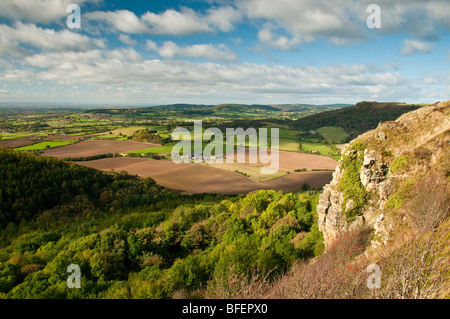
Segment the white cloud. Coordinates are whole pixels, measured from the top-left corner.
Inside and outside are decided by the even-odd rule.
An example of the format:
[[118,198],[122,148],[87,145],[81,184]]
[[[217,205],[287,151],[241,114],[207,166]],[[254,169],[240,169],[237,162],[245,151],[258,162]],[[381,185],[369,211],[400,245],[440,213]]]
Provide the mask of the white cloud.
[[[86,86],[96,91],[98,95],[92,94],[93,101],[105,103],[118,102],[119,97],[103,96],[106,88],[137,88],[141,101],[150,101],[154,103],[172,102],[176,100],[209,102],[230,101],[249,101],[256,103],[277,103],[301,101],[321,102],[375,99],[382,100],[398,99],[398,96],[407,96],[411,99],[421,95],[422,86],[417,86],[391,70],[364,64],[354,65],[337,65],[320,67],[304,66],[287,66],[245,63],[220,64],[209,62],[192,62],[172,59],[158,60],[144,60],[134,49],[106,52],[99,50],[83,52],[49,52],[39,54],[23,59],[23,69],[8,69],[0,74],[0,81],[49,81],[55,85]],[[123,89],[120,102],[124,102],[128,99],[136,99],[129,90]],[[190,55],[205,55],[196,53],[189,48],[185,52]],[[149,42],[149,46],[157,49],[161,48]],[[162,54],[171,54],[166,45],[167,52]]]
[[[321,67],[272,65],[237,62],[238,58],[227,46],[212,44],[179,45],[171,41],[160,42],[147,41],[147,48],[157,53],[161,59],[147,60],[133,49],[106,50],[103,42],[66,29],[53,30],[18,21],[12,25],[0,24],[0,81],[27,83],[50,83],[55,85],[55,96],[64,100],[64,91],[57,89],[60,84],[88,88],[89,91],[72,92],[75,98],[87,98],[104,103],[134,100],[147,101],[151,104],[178,101],[198,101],[215,103],[222,101],[250,101],[254,103],[277,103],[305,101],[323,103],[340,101],[377,100],[397,100],[404,95],[412,100],[423,97],[428,99],[450,94],[448,80],[443,91],[431,78],[405,79],[392,67],[377,68],[369,64],[347,65],[334,65]],[[83,12],[82,19],[105,22],[113,27],[114,36],[129,46],[137,44],[129,35],[136,34],[187,35],[208,32],[231,32],[242,20],[260,29],[257,35],[260,45],[281,50],[295,50],[303,43],[322,37],[339,45],[364,39],[369,34],[365,23],[367,16],[365,9],[370,0],[337,0],[333,2],[322,0],[237,0],[231,7],[230,2],[220,2],[223,7],[215,7],[199,12],[186,8],[164,11],[158,14],[149,12],[139,16],[128,10]],[[401,53],[405,55],[431,51],[441,28],[448,28],[448,2],[433,0],[402,0],[396,1],[378,0],[382,10],[382,29],[372,32],[410,34],[412,38],[404,41]],[[55,9],[58,4],[62,7],[66,0],[38,0],[34,1],[16,0],[0,0],[0,15],[15,19],[35,19],[36,23],[55,21],[68,15],[64,10],[56,16]],[[47,13],[31,13],[44,3],[52,4]],[[228,63],[194,62],[176,58],[196,58]],[[24,98],[34,98],[31,90],[22,93]],[[40,91],[39,100],[49,96]],[[25,6],[22,11],[16,10],[20,4]],[[234,39],[238,46],[243,39]],[[103,33],[105,28],[97,28]]]
[[332,38],[336,41],[341,38],[356,41],[364,39],[364,28],[350,19],[349,11],[345,5],[345,1],[339,0],[336,2],[321,0],[280,0],[276,1],[268,0],[240,0],[237,4],[240,9],[243,10],[248,18],[255,20],[262,19],[266,20],[287,31],[295,38],[299,41],[306,39],[310,41],[316,37]]
[[241,21],[243,17],[243,15],[241,11],[234,8],[230,6],[223,6],[225,7],[213,8],[209,9],[205,20],[213,26],[221,31],[226,32],[232,31],[237,23]]
[[242,19],[242,13],[230,6],[225,7],[211,8],[204,14],[199,13],[189,8],[183,7],[179,12],[173,9],[169,9],[159,14],[151,12],[147,12],[140,17],[136,16],[133,12],[127,10],[109,11],[98,11],[85,14],[85,17],[89,20],[103,21],[108,23],[121,32],[132,34],[147,34],[170,35],[189,35],[197,33],[204,33],[218,31],[228,32],[234,29],[234,25]]
[[430,76],[428,76],[423,79],[423,80],[425,84],[439,84],[442,82],[439,82],[437,78]]
[[138,44],[137,43],[135,40],[131,39],[132,38],[128,35],[124,34],[120,34],[119,36],[119,40],[123,43],[131,46]]
[[143,21],[132,12],[127,10],[120,10],[113,12],[109,11],[105,12],[103,11],[99,11],[91,12],[84,15],[89,20],[95,20],[104,21],[114,26],[118,31],[126,33],[133,34],[148,33],[149,29]]
[[167,41],[159,48],[156,43],[148,39],[147,43],[147,47],[149,50],[156,51],[162,57],[171,59],[177,57],[202,58],[215,61],[228,62],[236,61],[237,57],[235,53],[228,49],[225,45],[221,45],[215,46],[211,44],[201,44],[182,47],[171,41]]
[[[237,0],[236,5],[249,19],[261,24],[269,23],[286,31],[295,39],[305,42],[320,38],[326,39],[337,45],[342,45],[367,40],[369,36],[369,30],[366,24],[366,20],[369,15],[366,10],[368,5],[374,3],[373,0],[336,0],[332,1],[324,0]],[[397,34],[406,33],[415,38],[428,41],[437,41],[441,34],[441,29],[450,30],[450,2],[446,0],[379,0],[375,2],[381,8],[381,28],[374,31],[383,34]],[[263,29],[263,34],[267,31]]]
[[148,12],[142,16],[142,20],[148,24],[153,34],[174,35],[185,35],[202,32],[208,32],[212,30],[206,21],[202,21],[201,17],[194,10],[187,8],[183,8],[182,12],[179,12],[172,9],[167,10],[163,13],[159,14]]
[[233,42],[234,45],[236,46],[240,46],[243,42],[244,41],[240,38],[231,38],[230,41]]
[[296,50],[302,41],[299,39],[294,37],[290,39],[284,36],[277,36],[273,34],[269,27],[265,27],[258,32],[258,39],[263,46],[267,47],[281,50],[285,51],[290,50]]
[[130,62],[139,63],[143,61],[143,59],[141,55],[133,49],[131,48],[121,48],[117,49],[105,52],[104,54],[106,58],[116,60],[122,60]]
[[429,17],[430,17],[438,23],[448,29],[450,29],[450,3],[447,1],[438,1],[434,2],[434,1],[429,4],[427,9]]
[[400,52],[403,55],[411,55],[417,52],[425,53],[429,53],[434,47],[434,45],[432,44],[416,40],[411,40],[408,39],[404,40],[404,45]]
[[48,23],[58,21],[70,15],[66,11],[68,5],[73,4],[82,4],[88,2],[99,2],[99,0],[22,0],[0,0],[0,17],[3,17],[16,20],[23,20],[36,23]]
[[85,52],[72,52],[68,51],[62,52],[51,52],[43,54],[37,54],[25,58],[23,64],[30,66],[58,70],[74,70],[78,65],[85,64],[83,65],[99,66],[107,60],[111,63],[115,63],[118,61],[126,61],[129,63],[138,63],[142,62],[142,57],[135,50],[130,48],[131,49],[118,49],[104,52],[101,50],[93,50]]
[[139,17],[132,12],[127,10],[111,11],[106,12],[100,11],[92,12],[86,14],[86,18],[90,20],[105,21],[121,32],[132,34],[149,34],[172,35],[185,35],[202,32],[210,32],[211,29],[207,22],[203,21],[197,13],[191,9],[185,8],[180,12],[171,9],[159,14],[148,12]]
[[86,36],[64,29],[60,31],[56,31],[52,29],[45,29],[32,24],[24,24],[20,22],[16,22],[13,27],[4,24],[0,24],[0,53],[6,53],[16,56],[28,52],[20,46],[23,45],[30,45],[36,48],[44,50],[54,50],[61,51],[65,50],[82,51],[89,50],[96,47],[104,47],[104,43],[99,40],[92,39]]
[[358,16],[359,19],[366,19],[361,10],[369,4],[374,3],[378,4],[381,9],[381,13],[382,27],[378,31],[385,34],[395,34],[406,33],[418,39],[430,41],[436,41],[440,36],[441,27],[450,31],[450,23],[448,18],[450,14],[450,4],[448,0],[378,0],[374,2],[373,0],[362,0],[357,3],[359,15]]

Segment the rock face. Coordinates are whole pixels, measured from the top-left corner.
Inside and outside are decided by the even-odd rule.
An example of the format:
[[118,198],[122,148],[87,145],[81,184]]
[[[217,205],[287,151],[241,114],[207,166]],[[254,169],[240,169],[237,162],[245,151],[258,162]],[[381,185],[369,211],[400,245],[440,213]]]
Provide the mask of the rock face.
[[[389,170],[388,166],[376,157],[375,152],[365,150],[363,163],[360,169],[360,181],[368,193],[377,195],[371,196],[371,200],[363,207],[361,215],[350,219],[346,217],[345,212],[353,209],[355,204],[352,199],[345,200],[342,192],[339,187],[339,183],[343,175],[344,171],[342,160],[339,161],[330,184],[325,186],[323,193],[319,196],[319,202],[317,207],[319,230],[323,233],[326,247],[329,247],[340,232],[357,232],[367,228],[371,228],[375,230],[376,234],[389,230],[391,226],[385,225],[388,221],[387,218],[380,219],[378,211],[385,206],[388,199],[386,176]],[[355,154],[353,150],[348,150],[349,144],[343,152],[343,156]]]
[[379,186],[377,185],[386,179],[386,175],[388,172],[388,168],[386,164],[378,162],[376,157],[375,152],[365,150],[365,154],[363,164],[360,175],[361,182],[363,186],[369,189],[373,189]]
[[[383,122],[375,129],[360,136],[345,146],[330,184],[326,185],[323,192],[320,196],[317,208],[319,229],[323,234],[326,248],[330,247],[334,240],[340,232],[368,230],[373,230],[373,235],[371,243],[372,249],[387,244],[398,223],[398,218],[386,212],[386,206],[392,195],[396,193],[399,183],[415,177],[419,174],[423,176],[431,169],[440,169],[445,172],[450,169],[448,158],[450,154],[450,100],[423,107],[417,110],[405,114],[395,121]],[[393,173],[389,167],[401,156],[412,158],[414,163],[406,170]],[[344,182],[345,169],[354,169],[352,179],[348,179]],[[356,160],[350,165],[344,165],[349,160]],[[356,213],[349,215],[348,211],[353,211],[356,206]],[[353,197],[348,195],[349,189],[353,192]],[[349,181],[351,185],[356,187],[348,187]],[[357,143],[359,148],[355,149]]]

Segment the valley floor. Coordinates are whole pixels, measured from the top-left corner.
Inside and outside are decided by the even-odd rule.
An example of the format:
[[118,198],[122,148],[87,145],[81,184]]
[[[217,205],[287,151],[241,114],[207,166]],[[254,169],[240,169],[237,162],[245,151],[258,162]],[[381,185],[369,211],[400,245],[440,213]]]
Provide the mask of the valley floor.
[[295,172],[271,179],[267,181],[258,182],[229,170],[212,167],[202,164],[185,164],[187,163],[176,164],[169,160],[157,160],[137,158],[118,157],[120,158],[110,158],[84,162],[78,162],[78,164],[85,166],[108,171],[112,170],[116,172],[125,171],[131,174],[143,177],[151,177],[160,185],[180,192],[184,194],[205,193],[234,194],[244,194],[255,190],[266,189],[282,190],[287,192],[299,190],[303,184],[307,184],[313,188],[319,188],[330,182],[332,177],[332,171]]
[[[245,194],[252,191],[263,189],[281,190],[286,192],[297,191],[306,183],[312,188],[318,188],[322,187],[331,181],[332,173],[338,163],[333,159],[326,156],[285,151],[279,151],[279,169],[277,173],[270,175],[259,174],[262,163],[248,164],[249,160],[247,150],[246,163],[202,164],[176,164],[171,160],[166,159],[156,160],[147,158],[123,157],[104,158],[96,160],[77,162],[77,164],[110,172],[111,171],[117,172],[124,171],[130,174],[152,178],[160,185],[184,194],[206,193],[229,194]],[[125,155],[129,152],[145,148],[159,147],[150,143],[131,141],[95,140],[86,140],[74,144],[42,150],[41,155],[60,159],[69,158],[95,156],[109,153]]]

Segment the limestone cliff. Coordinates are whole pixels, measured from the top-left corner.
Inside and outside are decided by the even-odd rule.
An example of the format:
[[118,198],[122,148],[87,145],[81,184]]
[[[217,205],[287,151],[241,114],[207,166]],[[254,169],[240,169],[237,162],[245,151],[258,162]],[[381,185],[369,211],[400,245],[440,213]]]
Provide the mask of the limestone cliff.
[[381,245],[386,245],[396,231],[408,226],[408,219],[400,213],[404,191],[418,179],[433,171],[448,177],[450,169],[450,101],[429,105],[403,115],[396,120],[382,123],[374,130],[365,133],[346,145],[331,182],[325,186],[317,207],[319,227],[324,236],[325,246],[329,247],[333,240],[339,232],[368,230],[371,235],[371,248],[375,249]]

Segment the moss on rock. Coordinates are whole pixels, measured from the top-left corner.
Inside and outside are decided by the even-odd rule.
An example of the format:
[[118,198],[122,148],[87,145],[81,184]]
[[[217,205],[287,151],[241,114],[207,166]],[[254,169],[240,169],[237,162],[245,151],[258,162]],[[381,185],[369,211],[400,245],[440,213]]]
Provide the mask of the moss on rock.
[[[357,142],[352,145],[352,146],[346,154],[342,156],[342,161],[343,173],[338,185],[338,190],[343,193],[344,200],[342,203],[342,211],[348,220],[349,220],[362,215],[362,210],[368,200],[368,193],[361,182],[360,175],[360,171],[363,164],[364,154],[364,144]],[[351,203],[350,206],[346,204]]]

